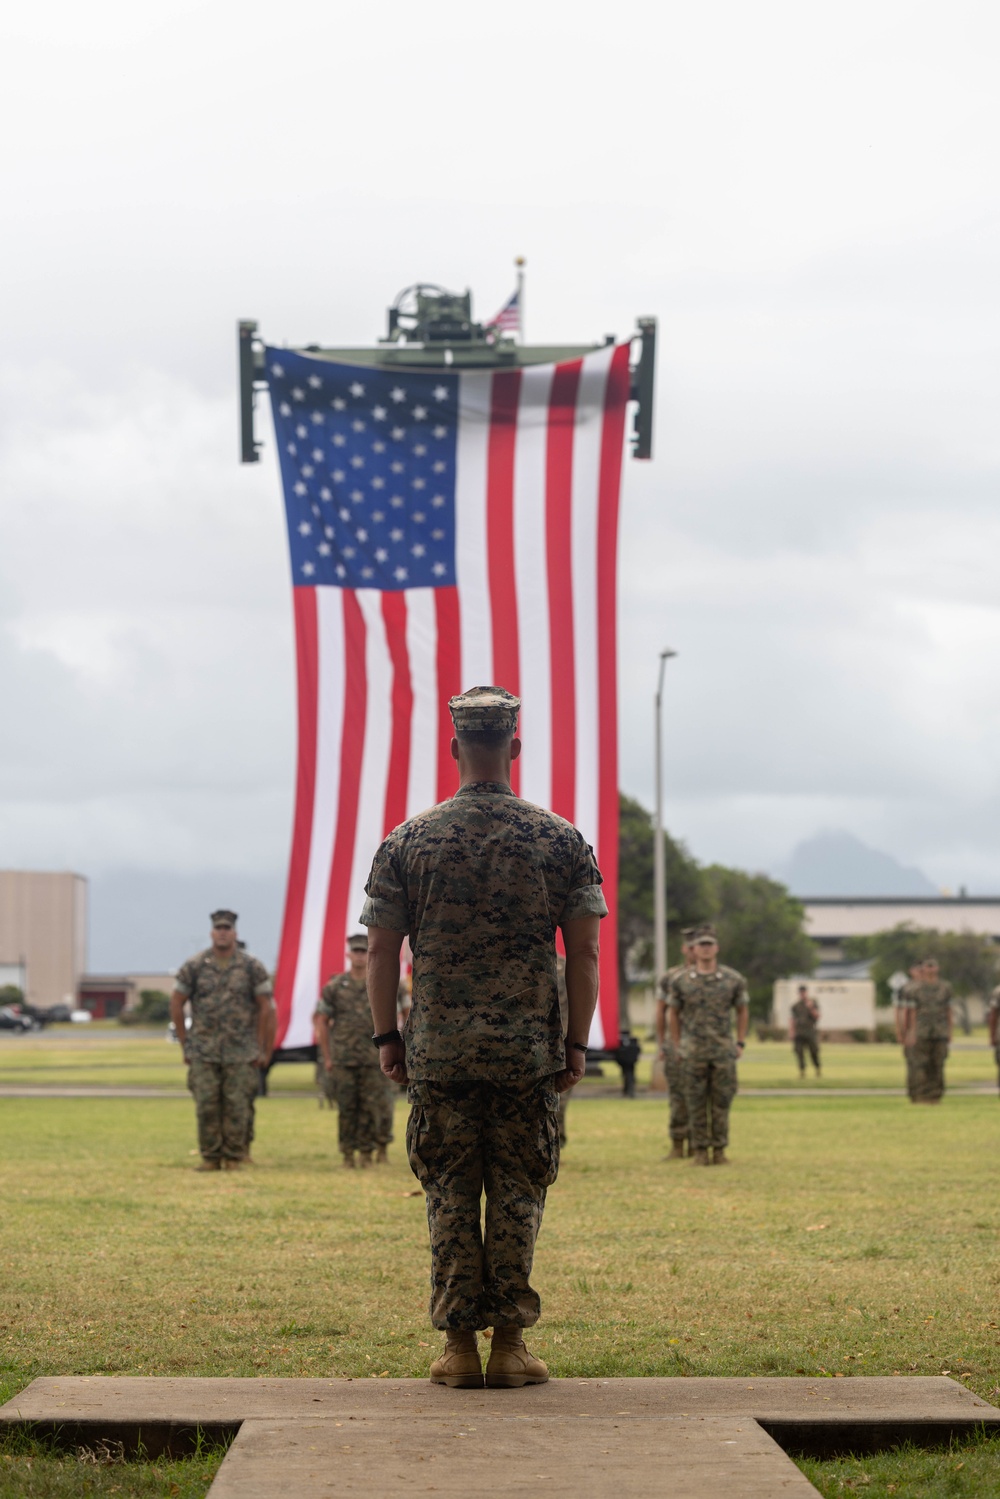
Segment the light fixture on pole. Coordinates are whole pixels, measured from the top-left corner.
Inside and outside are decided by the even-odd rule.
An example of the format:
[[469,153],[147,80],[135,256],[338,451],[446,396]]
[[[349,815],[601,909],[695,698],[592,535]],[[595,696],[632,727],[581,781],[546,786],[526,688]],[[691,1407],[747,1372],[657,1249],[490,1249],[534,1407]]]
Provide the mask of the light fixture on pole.
[[662,788],[662,697],[666,661],[678,654],[675,650],[665,649],[660,652],[658,678],[655,699],[655,801],[654,888],[654,950],[656,995],[660,994],[660,987],[667,968],[667,913],[666,868],[663,821]]

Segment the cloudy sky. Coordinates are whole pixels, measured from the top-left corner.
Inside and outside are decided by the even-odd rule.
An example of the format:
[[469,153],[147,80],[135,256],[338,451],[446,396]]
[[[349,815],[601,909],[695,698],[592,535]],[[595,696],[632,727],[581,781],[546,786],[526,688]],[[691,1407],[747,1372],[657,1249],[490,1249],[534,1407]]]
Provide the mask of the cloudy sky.
[[[294,718],[289,589],[278,484],[270,446],[258,469],[237,466],[234,320],[252,315],[272,341],[373,342],[395,292],[417,278],[473,289],[479,314],[490,315],[512,288],[512,256],[528,256],[528,339],[577,341],[630,332],[639,313],[662,320],[656,460],[627,466],[622,541],[622,785],[650,802],[656,650],[668,644],[668,822],[699,857],[772,870],[818,829],[843,829],[921,869],[938,885],[1000,892],[1000,694],[997,305],[1000,12],[989,0],[874,0],[592,4],[592,0],[349,6],[305,0],[285,12],[253,0],[38,3],[0,21],[5,287],[0,366],[0,864],[75,869],[95,877],[95,891],[159,889],[181,946],[200,928],[202,892],[256,886],[261,956],[272,957],[291,818]],[[99,964],[141,960],[107,935],[119,924],[105,897]]]

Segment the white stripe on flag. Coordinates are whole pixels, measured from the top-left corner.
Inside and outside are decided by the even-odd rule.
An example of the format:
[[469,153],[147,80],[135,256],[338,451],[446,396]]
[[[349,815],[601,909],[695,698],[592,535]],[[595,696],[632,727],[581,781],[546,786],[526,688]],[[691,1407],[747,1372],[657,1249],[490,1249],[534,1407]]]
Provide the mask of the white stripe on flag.
[[316,589],[318,677],[315,791],[308,866],[289,1026],[281,1044],[286,1047],[309,1045],[313,1040],[312,1017],[324,977],[319,972],[325,922],[329,879],[336,824],[335,810],[338,805],[344,702],[344,631],[342,593],[339,588],[321,587]]
[[365,668],[367,691],[365,722],[352,727],[364,740],[355,841],[346,915],[347,932],[355,931],[364,901],[364,888],[375,852],[382,841],[392,728],[392,668],[381,605],[382,594],[379,590],[366,589],[355,592],[366,626]]
[[492,383],[492,374],[475,372],[459,375],[459,422],[456,457],[456,576],[460,593],[461,689],[493,682],[493,650],[486,531],[487,475]]
[[519,618],[519,675],[522,739],[520,794],[527,800],[546,807],[551,806],[551,769],[552,739],[548,589],[546,565],[546,473],[548,408],[554,365],[526,368],[522,375],[518,415],[514,480],[514,531],[516,584]]
[[406,592],[407,608],[406,642],[409,660],[413,698],[411,721],[411,747],[406,808],[407,819],[434,805],[437,799],[438,692],[436,663],[437,631],[434,591],[430,589],[416,589]]
[[599,754],[597,576],[597,525],[604,398],[613,348],[584,359],[577,400],[577,418],[574,431],[571,547],[574,609],[574,666],[576,689],[576,804],[574,821],[595,850],[598,844],[599,814]]

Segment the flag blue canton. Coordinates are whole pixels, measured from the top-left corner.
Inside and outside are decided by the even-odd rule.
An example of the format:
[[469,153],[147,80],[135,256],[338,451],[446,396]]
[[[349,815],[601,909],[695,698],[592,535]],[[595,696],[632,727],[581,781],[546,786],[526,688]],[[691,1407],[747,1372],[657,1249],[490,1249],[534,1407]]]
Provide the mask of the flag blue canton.
[[281,465],[294,585],[394,590],[455,585],[455,484],[459,378],[449,372],[390,372],[326,361],[268,347],[266,367]]

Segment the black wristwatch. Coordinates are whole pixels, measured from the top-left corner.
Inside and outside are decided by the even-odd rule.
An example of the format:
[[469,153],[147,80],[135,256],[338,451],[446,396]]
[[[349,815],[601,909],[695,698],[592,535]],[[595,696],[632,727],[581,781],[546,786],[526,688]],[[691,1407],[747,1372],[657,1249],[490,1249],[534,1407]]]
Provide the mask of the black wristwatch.
[[576,1042],[569,1042],[567,1039],[566,1046],[567,1050],[572,1049],[581,1052],[586,1056],[588,1052],[588,1047],[582,1043]]

